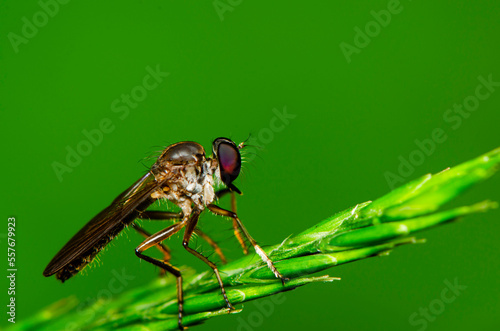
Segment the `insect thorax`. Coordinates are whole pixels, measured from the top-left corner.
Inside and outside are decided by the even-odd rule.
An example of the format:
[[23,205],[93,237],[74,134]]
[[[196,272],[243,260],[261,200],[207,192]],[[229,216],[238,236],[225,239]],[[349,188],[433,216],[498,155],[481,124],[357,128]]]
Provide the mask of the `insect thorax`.
[[155,199],[166,199],[176,204],[183,210],[184,214],[189,214],[192,203],[196,209],[203,210],[208,204],[212,203],[215,197],[214,188],[213,171],[210,160],[203,160],[202,162],[190,163],[179,165],[169,164],[165,165],[163,171],[160,176],[166,176],[166,181],[162,188],[152,193],[151,197]]

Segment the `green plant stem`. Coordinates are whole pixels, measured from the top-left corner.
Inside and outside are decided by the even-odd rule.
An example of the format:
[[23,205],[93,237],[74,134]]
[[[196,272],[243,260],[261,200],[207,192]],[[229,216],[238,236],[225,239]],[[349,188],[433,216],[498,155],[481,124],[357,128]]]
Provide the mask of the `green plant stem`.
[[[362,203],[338,213],[295,236],[288,238],[276,245],[268,247],[265,250],[282,274],[291,279],[283,286],[259,258],[253,255],[245,256],[220,268],[221,275],[230,301],[235,305],[299,287],[314,282],[331,282],[337,279],[328,276],[310,277],[313,273],[342,264],[373,256],[384,255],[399,245],[422,242],[411,236],[416,232],[440,225],[472,213],[482,212],[497,207],[497,203],[487,201],[443,211],[437,211],[441,206],[471,186],[490,177],[498,168],[500,161],[500,148],[457,166],[434,175],[425,175],[401,187],[374,201]],[[31,318],[15,325],[15,330],[54,330],[65,329],[71,324],[82,329],[159,330],[177,329],[177,304],[175,284],[170,278],[156,280],[146,286],[126,292],[110,301],[97,303],[86,309],[92,309],[94,318],[89,324],[86,312],[76,312],[74,308],[78,302],[74,299],[66,299],[49,307]],[[241,310],[228,311],[213,273],[207,272],[193,274],[185,278],[185,314],[183,320],[185,326],[194,325],[213,317],[237,312]]]

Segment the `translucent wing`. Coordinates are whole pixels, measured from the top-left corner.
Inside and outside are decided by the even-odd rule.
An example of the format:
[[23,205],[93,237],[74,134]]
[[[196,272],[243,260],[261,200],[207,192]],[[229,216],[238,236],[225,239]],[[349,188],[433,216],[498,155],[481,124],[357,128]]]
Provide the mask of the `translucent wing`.
[[162,185],[164,181],[157,181],[152,173],[148,172],[130,187],[122,193],[106,208],[89,221],[79,232],[72,237],[69,241],[56,255],[47,266],[43,272],[44,276],[50,276],[56,273],[73,261],[81,257],[94,248],[99,247],[100,243],[109,241],[109,238],[114,236],[137,217],[138,212],[144,210],[155,201],[150,196],[153,191]]

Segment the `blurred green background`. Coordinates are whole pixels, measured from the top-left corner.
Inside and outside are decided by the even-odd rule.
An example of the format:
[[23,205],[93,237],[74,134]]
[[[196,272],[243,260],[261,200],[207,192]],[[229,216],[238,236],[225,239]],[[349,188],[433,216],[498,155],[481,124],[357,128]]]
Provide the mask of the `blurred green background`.
[[[209,151],[214,137],[226,136],[240,142],[251,134],[259,157],[251,156],[236,184],[245,194],[237,200],[240,216],[253,236],[262,244],[272,244],[303,230],[344,208],[382,195],[392,188],[387,179],[388,171],[405,181],[460,163],[499,146],[500,86],[479,87],[483,99],[474,104],[481,77],[500,83],[500,3],[485,1],[370,1],[340,2],[238,1],[73,1],[55,6],[53,1],[0,1],[0,98],[3,150],[3,208],[2,250],[6,251],[7,216],[17,217],[17,314],[18,322],[56,300],[73,295],[88,303],[104,293],[114,272],[124,269],[132,277],[125,289],[132,289],[157,276],[158,270],[136,258],[133,250],[143,239],[131,231],[116,240],[101,257],[101,265],[61,285],[54,278],[46,279],[41,273],[54,254],[91,218],[146,171],[144,158],[171,143],[184,140],[198,141]],[[401,247],[388,257],[374,258],[328,270],[325,274],[342,277],[340,282],[307,286],[285,294],[283,301],[264,314],[254,302],[246,304],[242,313],[208,321],[197,329],[274,330],[278,329],[397,330],[497,330],[500,323],[499,209],[420,234],[428,240],[424,245]],[[231,234],[230,222],[207,214],[201,220],[201,227],[221,242],[230,259],[241,255],[240,247]],[[468,287],[427,324],[411,324],[410,317],[433,304],[440,299],[447,279]],[[466,204],[486,199],[500,200],[498,175],[449,205]],[[175,263],[203,270],[207,267],[183,250],[178,236],[170,241]],[[427,154],[420,153],[415,140],[427,141],[437,127],[447,135]],[[58,177],[53,163],[66,164],[68,149],[83,150],[85,155]],[[84,132],[95,132],[104,119],[113,129],[91,146]],[[148,68],[170,73],[156,80],[149,78]],[[402,159],[411,160],[413,168],[398,172]],[[471,111],[456,113],[452,108],[465,102]],[[283,122],[276,116],[285,109],[291,118]],[[163,224],[144,224],[153,232]],[[7,326],[5,313],[0,325]]]

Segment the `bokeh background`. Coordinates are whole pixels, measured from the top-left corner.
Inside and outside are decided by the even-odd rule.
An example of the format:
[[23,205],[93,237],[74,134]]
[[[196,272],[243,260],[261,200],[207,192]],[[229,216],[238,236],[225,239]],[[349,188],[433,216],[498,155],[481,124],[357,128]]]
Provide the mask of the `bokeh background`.
[[[463,115],[453,112],[453,106],[473,99],[482,77],[500,83],[500,3],[487,1],[360,1],[350,2],[228,1],[72,1],[65,3],[5,0],[0,2],[0,99],[2,131],[2,251],[6,251],[7,216],[17,218],[17,317],[20,321],[59,299],[75,294],[82,301],[92,301],[108,284],[114,269],[134,276],[125,289],[132,289],[156,277],[158,270],[136,258],[133,250],[143,238],[132,232],[115,240],[101,258],[101,266],[63,284],[43,277],[41,273],[54,254],[93,216],[146,171],[148,157],[169,144],[184,140],[198,141],[210,151],[212,139],[223,135],[240,142],[248,137],[261,146],[245,165],[237,184],[245,194],[238,201],[239,214],[255,238],[262,244],[275,244],[291,234],[295,234],[349,206],[381,196],[392,188],[386,177],[389,171],[405,181],[460,163],[499,146],[500,86],[492,87],[489,96]],[[242,330],[311,329],[363,330],[497,330],[500,325],[499,209],[419,234],[428,243],[399,248],[388,257],[373,258],[329,270],[323,273],[343,278],[339,283],[310,285],[285,294],[284,301],[265,317],[254,303],[247,303],[242,314],[213,319],[196,329]],[[445,280],[455,280],[467,288],[426,325],[411,325],[409,317],[440,299]],[[205,214],[200,226],[220,241],[230,259],[242,255],[228,221]],[[98,129],[103,120],[113,127],[67,172],[57,175],[53,163],[65,164],[69,149],[88,148],[86,133]],[[448,205],[468,204],[486,199],[500,200],[498,175]],[[416,141],[428,140],[436,129],[444,130],[446,137],[402,176],[398,171],[402,159],[419,156]],[[207,267],[183,250],[178,236],[170,241],[175,263],[203,270]],[[144,78],[150,88],[156,81],[148,79],[148,67],[166,73],[156,86],[143,95]],[[122,96],[133,93],[138,101],[127,106]],[[283,123],[276,114],[286,110],[290,117]],[[153,232],[162,224],[144,225]],[[5,313],[0,326],[7,326]],[[367,27],[370,35],[361,36]]]

